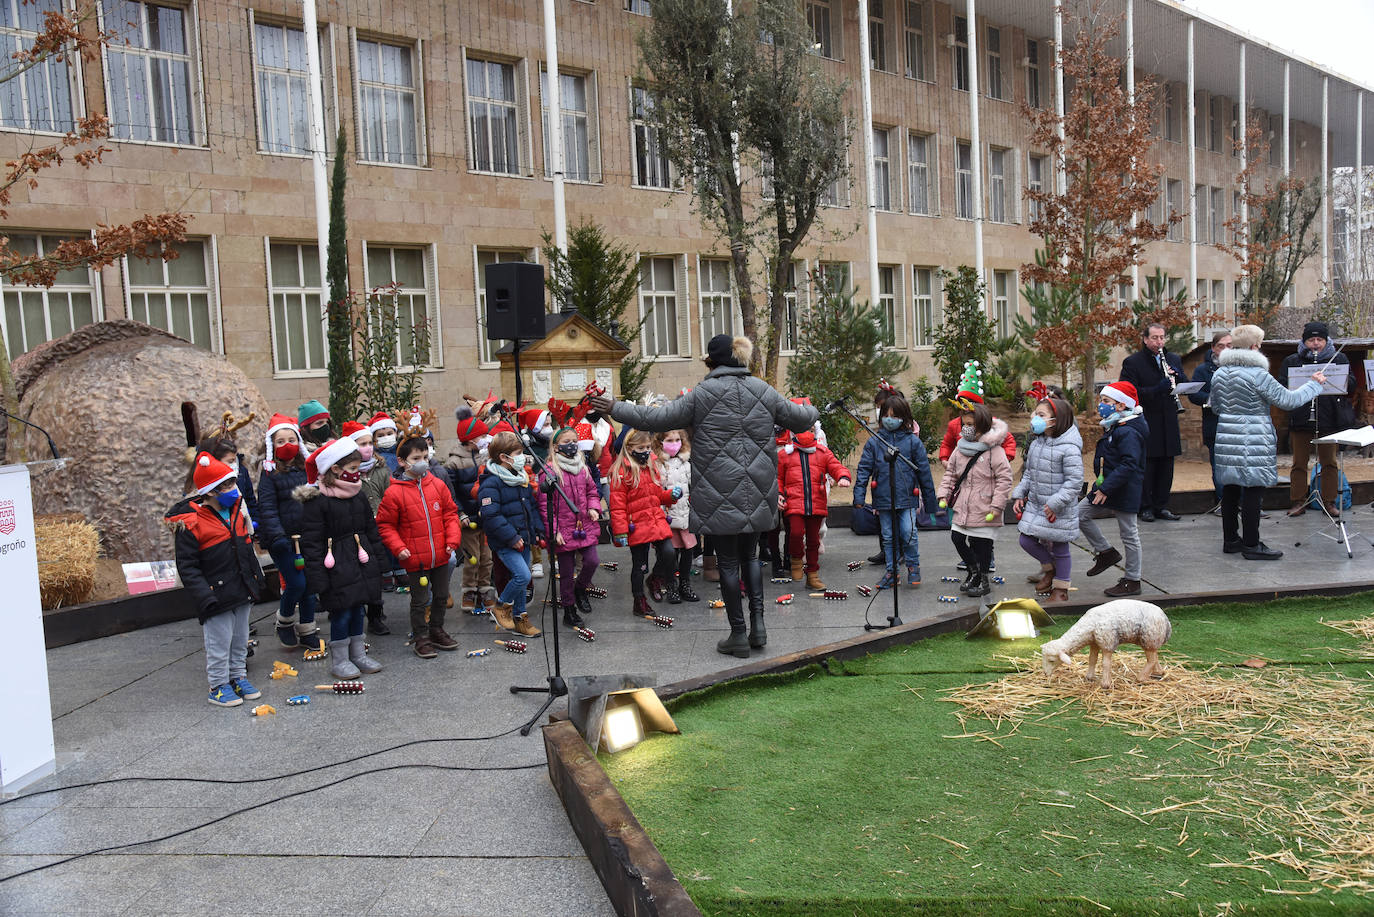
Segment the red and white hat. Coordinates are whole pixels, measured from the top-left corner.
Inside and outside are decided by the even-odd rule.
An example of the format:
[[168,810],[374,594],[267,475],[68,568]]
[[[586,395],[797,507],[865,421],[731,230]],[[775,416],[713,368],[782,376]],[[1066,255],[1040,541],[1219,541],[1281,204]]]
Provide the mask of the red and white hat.
[[1103,388],[1099,395],[1124,404],[1129,408],[1134,408],[1138,406],[1138,395],[1136,387],[1132,383],[1125,381],[1119,381],[1110,384]]
[[384,411],[379,411],[373,415],[368,424],[369,430],[375,434],[380,430],[384,429],[397,430],[397,425],[393,419]]
[[503,432],[508,432],[514,434],[518,431],[506,420],[502,420],[490,428],[489,433],[494,436]]
[[353,440],[356,445],[359,434],[371,434],[370,427],[358,422],[352,421],[346,421],[342,427],[342,436]]
[[470,442],[488,433],[488,426],[484,421],[474,416],[470,416],[458,421],[456,433],[459,440],[464,443]]
[[351,437],[344,437],[329,441],[314,451],[306,460],[307,483],[316,484],[320,476],[344,459],[357,452],[357,445]]
[[594,433],[592,424],[585,422],[576,423],[574,427],[577,438],[579,450],[585,452],[589,452],[593,450],[595,443]]
[[283,430],[290,430],[295,432],[298,443],[301,438],[299,428],[294,418],[280,413],[274,413],[270,419],[265,438],[265,458],[263,464],[263,469],[268,472],[275,470],[275,449],[273,443],[273,438],[276,432]]
[[519,411],[516,416],[521,427],[531,431],[537,431],[547,424],[550,414],[548,410],[536,407],[530,407]]
[[193,476],[193,481],[197,494],[208,494],[227,481],[235,480],[237,476],[236,471],[206,452],[200,452],[195,459],[195,466]]

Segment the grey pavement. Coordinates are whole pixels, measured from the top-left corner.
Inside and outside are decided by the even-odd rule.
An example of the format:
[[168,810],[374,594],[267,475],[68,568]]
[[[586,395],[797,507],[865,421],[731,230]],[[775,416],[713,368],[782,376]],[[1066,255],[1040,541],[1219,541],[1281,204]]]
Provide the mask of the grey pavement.
[[[55,649],[48,654],[60,771],[29,790],[128,776],[261,778],[301,771],[284,779],[244,784],[126,782],[11,801],[0,807],[0,914],[295,914],[599,916],[613,912],[548,780],[540,736],[511,734],[542,702],[538,695],[511,696],[507,686],[543,684],[547,640],[534,640],[524,657],[499,651],[488,619],[451,612],[450,629],[462,650],[424,661],[407,651],[403,632],[370,640],[386,671],[368,679],[362,696],[334,696],[309,687],[329,680],[326,662],[308,663],[274,648],[269,605],[255,609],[261,643],[249,674],[265,696],[240,708],[220,709],[207,705],[200,631],[194,620]],[[1353,561],[1319,531],[1335,532],[1319,513],[1292,520],[1276,512],[1262,523],[1265,542],[1287,553],[1278,563],[1252,562],[1221,552],[1219,520],[1207,514],[1141,525],[1146,580],[1169,592],[1318,585],[1372,578],[1374,512],[1362,505],[1346,515],[1358,537]],[[737,665],[713,649],[724,628],[723,612],[701,604],[663,607],[678,623],[667,631],[629,616],[628,552],[603,547],[603,558],[620,562],[619,572],[598,571],[597,582],[610,591],[588,623],[599,634],[595,644],[563,640],[564,674],[651,673],[664,683]],[[848,601],[811,600],[802,586],[767,585],[771,656],[860,635],[865,614],[878,623],[890,612],[890,593],[864,599],[854,586],[875,581],[878,568],[844,569],[873,551],[877,540],[830,532],[821,570],[828,585],[851,592]],[[909,624],[950,608],[936,599],[958,591],[939,577],[954,574],[955,555],[946,532],[920,534],[924,586],[899,591],[902,616]],[[1025,595],[1024,576],[1037,566],[1016,547],[1014,527],[1005,527],[997,547],[998,573],[1007,580],[990,598]],[[1089,598],[1116,581],[1117,570],[1087,580],[1088,553],[1074,550],[1076,597]],[[135,845],[4,882],[10,874],[111,845]],[[328,763],[414,741],[499,736],[479,741],[429,741],[333,768]],[[405,629],[407,597],[388,596],[388,617],[399,632]],[[275,658],[298,666],[300,678],[273,682],[267,675]],[[262,701],[278,707],[274,717],[254,718],[246,711]],[[287,707],[287,695],[311,693],[307,707]],[[486,658],[467,659],[464,650],[492,647]],[[717,596],[714,585],[694,583],[705,600]],[[795,604],[777,607],[774,596],[795,592]],[[522,770],[451,770],[455,767],[528,767]],[[372,768],[391,769],[324,786]],[[1103,531],[1118,543],[1109,519]]]

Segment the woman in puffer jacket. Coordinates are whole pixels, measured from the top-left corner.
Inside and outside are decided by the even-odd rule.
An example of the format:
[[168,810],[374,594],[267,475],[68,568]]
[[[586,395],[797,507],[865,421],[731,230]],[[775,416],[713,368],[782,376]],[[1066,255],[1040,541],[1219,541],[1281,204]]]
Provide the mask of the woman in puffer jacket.
[[1032,439],[1026,453],[1023,477],[1012,492],[1022,548],[1041,563],[1041,574],[1036,579],[1036,592],[1049,592],[1048,602],[1067,602],[1071,568],[1069,542],[1079,534],[1078,504],[1083,485],[1082,438],[1075,425],[1072,408],[1063,398],[1051,397],[1039,401],[1031,418]]
[[654,441],[651,434],[636,429],[626,439],[610,474],[610,501],[612,542],[619,547],[631,546],[632,555],[631,581],[633,600],[632,614],[638,617],[654,615],[645,594],[650,546],[657,556],[654,569],[647,579],[648,589],[657,603],[665,599],[665,590],[675,571],[674,553],[671,549],[671,532],[665,510],[684,495],[680,487],[668,488],[663,484],[662,469],[653,451]]
[[995,536],[1002,523],[1005,505],[1011,492],[1013,475],[1003,444],[1007,434],[1007,425],[994,417],[984,404],[970,402],[966,411],[962,412],[959,439],[949,455],[947,468],[937,492],[940,509],[952,508],[951,535],[954,546],[967,567],[968,575],[959,589],[974,598],[991,592],[990,570]]

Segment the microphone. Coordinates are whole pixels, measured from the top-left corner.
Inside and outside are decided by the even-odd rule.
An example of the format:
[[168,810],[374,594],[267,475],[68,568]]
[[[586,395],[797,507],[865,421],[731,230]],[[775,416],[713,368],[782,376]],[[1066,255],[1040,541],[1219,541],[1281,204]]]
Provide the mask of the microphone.
[[841,397],[827,404],[823,409],[823,413],[829,413],[837,409],[841,409],[846,405],[847,399],[846,397]]
[[59,454],[48,431],[34,423],[21,417],[11,414],[2,408],[0,408],[0,415],[36,430],[43,434],[46,439],[54,461],[60,458]]

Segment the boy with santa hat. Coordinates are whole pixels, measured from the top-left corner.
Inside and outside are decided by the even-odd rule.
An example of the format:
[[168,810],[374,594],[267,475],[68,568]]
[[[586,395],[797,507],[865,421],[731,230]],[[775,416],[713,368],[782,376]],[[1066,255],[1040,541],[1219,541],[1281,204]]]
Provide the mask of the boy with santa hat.
[[1137,517],[1140,508],[1148,430],[1135,385],[1119,380],[1108,385],[1100,392],[1098,410],[1105,431],[1097,445],[1094,460],[1095,479],[1089,492],[1080,505],[1079,526],[1096,558],[1086,575],[1095,576],[1123,560],[1121,552],[1110,546],[1095,520],[1115,515],[1125,554],[1125,574],[1116,585],[1104,590],[1105,595],[1116,598],[1141,594],[1141,553]]

